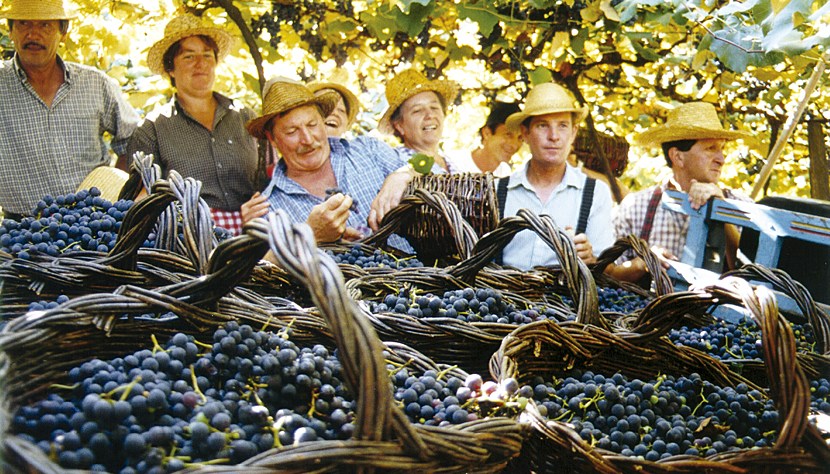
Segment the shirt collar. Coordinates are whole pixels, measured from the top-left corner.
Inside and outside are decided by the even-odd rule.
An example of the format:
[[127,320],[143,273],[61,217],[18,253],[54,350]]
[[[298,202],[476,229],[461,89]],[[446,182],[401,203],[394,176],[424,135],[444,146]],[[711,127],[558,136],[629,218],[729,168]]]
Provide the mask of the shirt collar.
[[[20,63],[19,55],[15,53],[12,63],[16,74],[18,78],[22,81],[28,82],[28,77],[25,70]],[[64,81],[69,84],[71,84],[71,73],[69,69],[66,64],[58,54],[56,58],[57,63],[61,68],[64,72]]]
[[[534,189],[528,179],[527,173],[530,161],[528,160],[522,167],[509,178],[508,188],[514,188],[520,186],[524,187],[528,190],[533,191]],[[584,180],[580,179],[578,169],[568,164],[567,163],[562,182],[556,187],[559,188],[563,186],[568,187],[573,187],[581,190],[584,186]]]

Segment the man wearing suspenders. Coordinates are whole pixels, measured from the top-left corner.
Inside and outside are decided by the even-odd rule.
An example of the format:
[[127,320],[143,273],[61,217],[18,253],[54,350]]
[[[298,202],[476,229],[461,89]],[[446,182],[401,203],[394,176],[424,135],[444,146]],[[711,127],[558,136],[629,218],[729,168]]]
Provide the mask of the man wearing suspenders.
[[[712,104],[701,102],[693,102],[679,106],[671,111],[665,124],[653,127],[635,138],[636,145],[662,147],[668,165],[672,171],[672,176],[661,184],[629,195],[622,201],[614,216],[614,234],[620,237],[635,234],[647,241],[658,254],[667,259],[676,260],[682,253],[689,225],[688,216],[668,210],[660,205],[663,192],[667,189],[675,189],[688,193],[692,208],[698,209],[711,198],[748,199],[728,189],[721,189],[718,185],[724,160],[723,147],[727,141],[749,136],[746,132],[724,129]],[[646,267],[641,258],[626,254],[618,261],[616,266],[606,271],[619,280],[637,282],[646,275]],[[735,226],[726,225],[726,263],[732,268],[739,238],[739,231]]]
[[[514,216],[522,207],[539,215],[548,214],[559,227],[574,231],[573,241],[579,257],[586,263],[593,263],[601,251],[613,244],[614,240],[611,224],[612,197],[608,186],[603,182],[588,178],[583,172],[567,163],[578,129],[578,125],[587,115],[587,109],[578,105],[571,94],[563,87],[554,83],[536,85],[528,94],[523,110],[509,116],[506,121],[507,130],[518,131],[531,150],[531,159],[510,177],[499,180],[497,191],[501,216]],[[500,262],[524,270],[539,265],[552,265],[558,263],[555,252],[531,231],[527,230],[518,233],[505,248]]]

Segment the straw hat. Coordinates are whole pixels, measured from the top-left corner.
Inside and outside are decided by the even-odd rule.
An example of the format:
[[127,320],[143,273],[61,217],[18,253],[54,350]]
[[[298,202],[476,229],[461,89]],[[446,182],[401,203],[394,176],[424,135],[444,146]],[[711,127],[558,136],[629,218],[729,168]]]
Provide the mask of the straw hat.
[[109,166],[99,166],[91,171],[77,189],[79,191],[83,189],[89,189],[96,186],[101,192],[102,197],[112,202],[117,201],[122,188],[129,178],[129,174],[122,170]]
[[576,124],[585,119],[588,113],[587,107],[580,107],[570,92],[562,86],[552,82],[548,82],[533,87],[528,94],[522,111],[512,114],[506,119],[505,123],[509,131],[518,131],[521,124],[529,117],[557,113],[569,112],[578,114]]
[[717,139],[733,140],[738,138],[751,137],[749,133],[741,131],[729,130],[723,128],[714,105],[703,102],[691,102],[679,106],[671,110],[665,123],[654,127],[640,134],[634,138],[634,143],[643,146],[659,146],[663,143],[680,140]]
[[207,24],[197,17],[189,14],[185,14],[173,18],[165,27],[164,37],[153,45],[148,52],[147,63],[151,71],[160,75],[165,75],[163,57],[169,48],[177,42],[190,36],[203,35],[210,37],[215,41],[218,47],[217,60],[222,60],[228,53],[233,41],[232,35],[221,29]]
[[76,15],[67,12],[63,0],[11,0],[10,7],[0,12],[0,17],[11,20],[68,20],[73,19]]
[[320,91],[326,90],[328,89],[336,91],[343,99],[347,109],[347,127],[350,127],[353,123],[360,107],[360,103],[356,95],[343,85],[333,82],[314,82],[308,84],[308,88],[314,93],[316,94]]
[[393,134],[394,130],[390,121],[391,117],[400,106],[408,99],[422,92],[433,91],[443,98],[444,104],[449,105],[454,101],[458,91],[458,84],[452,81],[442,80],[429,80],[421,73],[412,68],[403,71],[389,81],[385,93],[388,104],[388,108],[379,122],[378,128],[382,133]]
[[323,117],[327,117],[339,101],[339,95],[335,92],[328,92],[317,96],[304,84],[285,77],[275,77],[268,81],[264,87],[263,114],[247,123],[246,128],[251,135],[257,138],[266,139],[265,127],[269,120],[276,115],[284,113],[292,109],[305,105],[316,104],[320,107]]

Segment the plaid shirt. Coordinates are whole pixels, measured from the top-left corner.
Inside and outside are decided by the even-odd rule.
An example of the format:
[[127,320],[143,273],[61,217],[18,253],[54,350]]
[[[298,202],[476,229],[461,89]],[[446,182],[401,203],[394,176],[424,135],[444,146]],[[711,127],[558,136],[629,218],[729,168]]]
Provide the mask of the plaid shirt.
[[117,154],[124,154],[126,143],[138,123],[138,115],[124,99],[116,81],[97,69],[57,59],[64,72],[64,83],[59,86],[51,106],[44,103],[29,82],[16,56],[11,60],[0,62],[0,204],[7,211],[22,214],[31,213],[40,199],[47,194],[62,195],[75,191],[84,178],[97,166],[109,164],[111,158],[102,134],[109,132],[113,137],[110,145]]
[[[366,235],[370,232],[367,226],[368,217],[372,202],[377,195],[386,177],[406,163],[397,152],[381,141],[371,137],[361,136],[351,140],[328,138],[331,149],[330,159],[338,187],[353,199],[354,205],[347,222],[348,226],[357,229]],[[311,194],[300,184],[286,176],[286,165],[282,159],[274,168],[271,182],[263,193],[268,196],[271,210],[284,209],[295,222],[305,222],[313,207],[318,204],[322,203],[324,199]]]
[[237,211],[254,194],[258,160],[257,141],[246,132],[245,123],[257,116],[252,110],[218,93],[213,94],[218,103],[213,122],[213,129],[209,130],[189,115],[181,106],[175,98],[145,120],[133,135],[129,143],[128,154],[130,159],[136,151],[153,154],[165,178],[173,168],[184,177],[192,177],[202,182],[201,196],[213,210]]
[[[665,249],[680,259],[682,255],[689,226],[689,216],[666,209],[662,204],[658,204],[655,213],[651,231],[648,242],[651,247],[656,246]],[[616,209],[613,220],[615,236],[622,237],[635,233],[639,238],[646,217],[648,206],[656,186],[652,187],[627,195]],[[737,194],[731,190],[725,188],[724,193],[727,198],[732,199],[749,200],[744,196]],[[629,250],[620,257],[617,262],[620,263],[634,258],[635,254]],[[663,191],[667,189],[676,189],[670,185],[670,179],[660,185]]]

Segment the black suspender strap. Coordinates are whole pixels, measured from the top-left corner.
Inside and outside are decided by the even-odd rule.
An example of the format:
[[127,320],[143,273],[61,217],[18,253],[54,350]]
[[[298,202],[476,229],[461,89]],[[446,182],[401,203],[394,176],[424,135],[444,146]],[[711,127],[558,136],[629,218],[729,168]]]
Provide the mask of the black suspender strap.
[[593,197],[596,183],[596,179],[588,177],[586,180],[583,192],[578,221],[575,234],[580,234],[585,233],[587,226],[593,200]]
[[662,196],[662,186],[657,186],[654,191],[649,202],[643,224],[640,234],[640,238],[648,242],[652,229],[655,215]]
[[500,220],[504,218],[504,213],[507,195],[509,181],[509,177],[500,178],[497,188],[496,196],[498,204],[499,218]]

